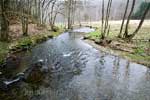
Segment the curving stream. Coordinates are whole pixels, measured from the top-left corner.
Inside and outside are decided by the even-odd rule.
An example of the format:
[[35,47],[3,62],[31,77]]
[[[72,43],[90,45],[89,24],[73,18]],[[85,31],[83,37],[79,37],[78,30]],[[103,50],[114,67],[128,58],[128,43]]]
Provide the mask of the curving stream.
[[[22,65],[27,66],[39,60],[43,60],[48,67],[49,71],[46,76],[44,83],[38,86],[38,89],[34,90],[30,89],[25,89],[26,94],[30,96],[32,100],[150,100],[150,69],[144,66],[134,63],[128,61],[124,59],[101,52],[95,49],[91,46],[83,42],[79,37],[78,33],[76,33],[81,31],[79,29],[71,33],[65,33],[55,38],[37,46],[33,48],[31,52],[27,53],[23,58]],[[90,31],[85,28],[86,32]],[[80,29],[83,31],[85,32],[84,29]]]

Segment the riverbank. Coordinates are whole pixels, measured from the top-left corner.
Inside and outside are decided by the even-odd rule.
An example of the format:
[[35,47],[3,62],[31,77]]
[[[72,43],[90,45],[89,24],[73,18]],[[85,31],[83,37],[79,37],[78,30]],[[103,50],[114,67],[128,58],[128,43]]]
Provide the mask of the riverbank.
[[[109,39],[112,40],[111,44],[104,46],[97,44],[96,45],[96,41],[99,41],[100,36],[100,32],[101,32],[99,28],[93,32],[90,33],[84,36],[85,42],[86,42],[94,47],[99,50],[102,51],[109,53],[113,55],[116,55],[129,60],[130,61],[150,67],[150,41],[147,39],[149,39],[148,35],[149,36],[150,29],[148,27],[149,19],[148,21],[144,23],[142,28],[139,32],[139,34],[132,40],[134,41],[128,42],[121,39],[117,38],[117,33],[119,33],[121,21],[116,22],[118,23],[110,22],[110,23],[113,27],[113,29],[110,29],[110,34],[108,36]],[[132,32],[134,28],[135,30],[136,24],[134,24],[139,22],[137,21],[131,21],[130,28],[130,30],[128,31]],[[93,26],[96,26],[94,23]]]
[[[29,30],[30,34],[27,36],[21,36],[15,33],[17,35],[15,38],[15,35],[10,37],[14,39],[13,40],[7,43],[1,42],[0,43],[0,64],[2,64],[4,60],[8,55],[19,52],[28,50],[32,48],[34,46],[45,41],[49,39],[57,36],[61,34],[62,32],[63,34],[64,29],[60,28],[56,31],[58,32],[54,32],[48,29],[48,28],[45,28],[41,29],[36,29],[38,30],[32,29],[32,30],[33,32],[30,31]],[[29,29],[33,28],[34,27],[30,27]],[[16,28],[15,30],[12,31],[15,32]],[[35,34],[34,32],[38,32]]]
[[144,65],[148,67],[150,67],[150,63],[149,60],[150,62],[150,58],[148,55],[147,57],[140,55],[127,52],[119,50],[116,50],[108,46],[107,47],[101,46],[97,44],[93,41],[88,39],[84,40],[84,41],[89,44],[95,48],[100,51],[105,52],[109,54],[121,57],[130,61],[133,62]]

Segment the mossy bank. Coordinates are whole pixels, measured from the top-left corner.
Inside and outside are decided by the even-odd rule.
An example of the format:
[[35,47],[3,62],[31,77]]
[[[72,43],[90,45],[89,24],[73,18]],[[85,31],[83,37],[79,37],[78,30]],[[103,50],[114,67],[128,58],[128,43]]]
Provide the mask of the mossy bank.
[[4,59],[5,59],[6,56],[10,54],[19,52],[28,50],[32,48],[34,46],[45,41],[49,39],[57,36],[63,32],[64,31],[63,29],[59,29],[57,32],[49,31],[50,32],[35,35],[23,37],[18,39],[17,40],[6,43],[0,42],[0,64],[2,64]]

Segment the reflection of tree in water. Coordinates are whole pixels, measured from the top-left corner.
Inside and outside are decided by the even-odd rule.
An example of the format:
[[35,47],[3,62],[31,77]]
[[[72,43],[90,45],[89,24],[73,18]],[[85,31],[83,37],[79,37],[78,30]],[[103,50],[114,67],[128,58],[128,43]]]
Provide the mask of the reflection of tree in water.
[[129,88],[129,83],[131,82],[129,82],[130,68],[130,62],[128,61],[126,61],[126,65],[123,67],[125,68],[124,70],[124,74],[123,77],[124,75],[123,79],[122,84],[123,89],[122,87],[122,92],[126,95],[128,95],[128,92],[126,92],[130,90],[128,90]]
[[127,63],[125,64],[127,64],[125,68],[126,68],[125,71],[124,79],[126,82],[129,78],[130,72],[130,62],[128,60]]
[[103,54],[100,56],[100,60],[99,61],[102,66],[104,66],[105,62],[105,58],[104,60],[105,56],[105,54]]
[[145,77],[146,75],[146,80],[149,81],[150,81],[150,68],[147,68],[146,74]]
[[114,65],[113,68],[112,73],[115,79],[118,75],[119,73],[119,69],[120,63],[119,65],[120,59],[120,58],[116,56],[115,57],[113,64]]

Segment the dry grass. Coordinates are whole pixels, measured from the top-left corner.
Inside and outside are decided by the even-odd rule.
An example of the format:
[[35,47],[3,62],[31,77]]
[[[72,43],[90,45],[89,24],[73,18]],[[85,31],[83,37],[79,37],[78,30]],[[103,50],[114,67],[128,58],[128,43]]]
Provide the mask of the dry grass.
[[[142,27],[138,33],[134,38],[137,39],[150,39],[150,20],[145,20]],[[118,35],[118,33],[119,33],[122,21],[121,20],[115,21],[117,20],[113,21],[114,20],[110,21],[109,21],[111,29],[110,27],[110,37],[112,37],[112,38]],[[140,21],[138,20],[131,20],[129,26],[129,33],[131,33],[135,30],[138,25]],[[101,22],[99,21],[100,22],[95,22],[87,23],[83,22],[82,25],[90,25],[94,27],[100,28],[101,26]],[[126,24],[126,21],[125,22]]]
[[[23,34],[22,29],[22,28],[21,24],[12,24],[14,25],[10,25],[10,34],[9,32],[11,39],[12,37],[12,40],[18,39],[18,38],[22,37],[22,32]],[[48,32],[49,32],[47,28],[45,27],[39,27],[35,24],[29,24],[28,29],[28,34],[31,36],[40,34],[44,34]]]
[[[150,20],[145,20],[142,27],[138,33],[134,38],[135,40],[131,42],[128,42],[121,39],[115,38],[117,37],[120,30],[120,28],[122,21],[111,21],[109,22],[111,26],[110,33],[108,37],[112,39],[113,40],[111,44],[106,47],[108,51],[109,50],[112,50],[113,52],[117,52],[119,55],[124,57],[132,61],[134,61],[138,63],[143,64],[150,67],[150,62],[149,64],[150,58],[150,43],[145,41],[140,41],[139,39],[149,40],[150,38]],[[89,33],[86,37],[91,40],[96,41],[98,38],[99,40],[101,29],[100,31],[101,22],[93,22],[90,24],[94,27],[95,27],[99,28],[94,32]],[[135,32],[134,31],[138,25],[139,24],[139,20],[131,20],[130,22],[129,29],[129,33]],[[83,23],[84,25],[88,25],[88,23]],[[90,42],[89,42],[90,44],[92,43]]]

